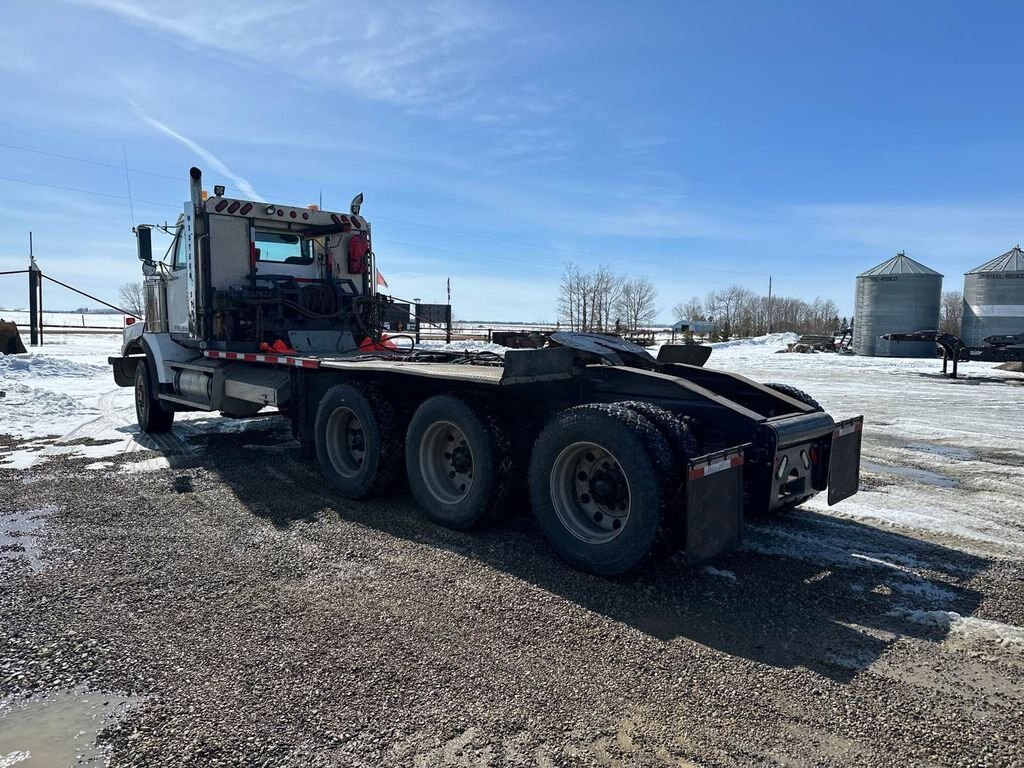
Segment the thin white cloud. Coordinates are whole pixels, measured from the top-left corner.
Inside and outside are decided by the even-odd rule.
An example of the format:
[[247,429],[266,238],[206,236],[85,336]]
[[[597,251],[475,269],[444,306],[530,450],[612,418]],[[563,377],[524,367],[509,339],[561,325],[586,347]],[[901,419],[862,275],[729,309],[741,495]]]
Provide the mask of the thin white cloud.
[[213,153],[201,145],[176,131],[170,127],[143,112],[139,106],[133,103],[136,113],[141,120],[188,148],[195,153],[218,172],[233,181],[235,186],[246,199],[257,200],[261,201],[265,199],[252,186],[248,180],[234,172]]
[[[295,3],[256,7],[250,1],[226,0],[211,6],[191,5],[187,13],[170,13],[165,0],[75,0],[78,4],[94,7],[199,51],[219,51],[337,91],[420,111],[430,108],[447,116],[466,117],[481,111],[479,101],[510,100],[508,89],[497,91],[484,85],[487,75],[497,69],[494,47],[486,45],[504,26],[491,8],[462,0],[417,4],[388,0],[356,6],[332,0],[308,0],[297,7]],[[523,85],[520,106],[535,104],[539,96]],[[510,107],[505,112],[518,113]]]

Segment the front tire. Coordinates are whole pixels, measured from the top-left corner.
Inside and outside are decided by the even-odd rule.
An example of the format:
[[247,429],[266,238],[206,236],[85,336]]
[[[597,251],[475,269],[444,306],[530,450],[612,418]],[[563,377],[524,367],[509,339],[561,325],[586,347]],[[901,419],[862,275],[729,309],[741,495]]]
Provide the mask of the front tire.
[[511,460],[510,445],[496,417],[486,406],[445,395],[428,398],[414,413],[407,432],[405,454],[406,468],[410,489],[426,516],[437,524],[456,530],[465,530],[498,513],[508,500]]
[[679,476],[668,442],[651,420],[621,405],[589,404],[566,409],[555,416],[541,433],[535,445],[530,465],[529,482],[534,513],[548,540],[561,557],[578,568],[606,577],[629,572],[655,553],[667,551],[666,540],[671,540],[672,501]]
[[400,466],[401,442],[393,409],[387,401],[371,388],[360,388],[345,383],[330,388],[320,401],[315,422],[315,441],[317,458],[323,475],[343,497],[354,499],[362,499],[384,490],[396,479]]
[[170,410],[166,410],[162,402],[156,398],[155,372],[151,376],[147,360],[141,360],[136,364],[135,385],[135,403],[138,427],[147,434],[164,433],[170,430],[173,424],[174,412]]

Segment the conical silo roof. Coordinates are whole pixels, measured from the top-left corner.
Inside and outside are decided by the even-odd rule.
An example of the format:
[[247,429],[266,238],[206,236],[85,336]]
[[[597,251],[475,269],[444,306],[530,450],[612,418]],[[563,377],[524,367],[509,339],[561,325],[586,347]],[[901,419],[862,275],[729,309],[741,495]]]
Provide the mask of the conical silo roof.
[[899,252],[895,256],[857,276],[862,277],[894,275],[936,275],[941,277],[941,274],[906,256],[904,252]]
[[994,272],[1024,272],[1024,252],[1018,245],[1005,253],[966,273],[967,274],[972,274]]

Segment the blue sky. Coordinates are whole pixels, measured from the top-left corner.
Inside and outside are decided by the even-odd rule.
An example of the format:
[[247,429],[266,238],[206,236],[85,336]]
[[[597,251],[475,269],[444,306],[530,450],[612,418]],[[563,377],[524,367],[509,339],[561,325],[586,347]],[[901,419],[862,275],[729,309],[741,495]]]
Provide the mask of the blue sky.
[[[1024,166],[1019,31],[1024,25],[1024,6],[1012,3],[628,2],[340,2],[336,1],[176,3],[145,0],[6,0],[0,43],[0,271],[24,266],[30,229],[43,271],[101,296],[114,298],[121,282],[138,279],[124,166],[127,153],[136,222],[173,221],[187,194],[187,168],[202,166],[209,189],[215,182],[280,203],[315,203],[344,210],[354,193],[363,191],[380,266],[396,296],[442,301],[449,275],[457,318],[553,320],[558,278],[567,259],[587,267],[602,264],[656,280],[664,320],[675,303],[734,282],[763,292],[770,273],[779,294],[832,297],[846,314],[852,309],[854,275],[900,250],[947,275],[946,289],[961,289],[963,272],[1024,240],[1024,200],[1017,185]],[[0,277],[0,307],[25,305],[23,278]],[[50,287],[48,306],[71,309],[84,301]]]

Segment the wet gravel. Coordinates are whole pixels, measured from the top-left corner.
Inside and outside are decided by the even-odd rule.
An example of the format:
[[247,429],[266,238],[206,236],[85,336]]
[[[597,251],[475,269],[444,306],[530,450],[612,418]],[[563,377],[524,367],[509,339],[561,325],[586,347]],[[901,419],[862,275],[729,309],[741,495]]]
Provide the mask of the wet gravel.
[[[124,719],[101,734],[114,766],[303,766],[1024,765],[1024,646],[990,634],[977,636],[907,618],[911,610],[943,610],[1017,626],[1024,624],[1024,569],[1020,561],[966,553],[945,543],[804,512],[752,527],[745,550],[717,561],[714,571],[672,560],[614,582],[576,572],[556,559],[526,515],[468,535],[428,524],[403,493],[365,504],[334,499],[283,429],[262,421],[241,432],[197,436],[194,455],[172,456],[170,469],[122,472],[141,455],[120,456],[104,471],[85,470],[91,460],[61,455],[23,472],[0,469],[0,511],[48,510],[40,536],[45,566],[39,571],[18,557],[0,559],[0,697],[83,687],[145,697]],[[784,534],[802,536],[812,556],[779,550]],[[849,556],[852,551],[907,564],[897,568]]]

